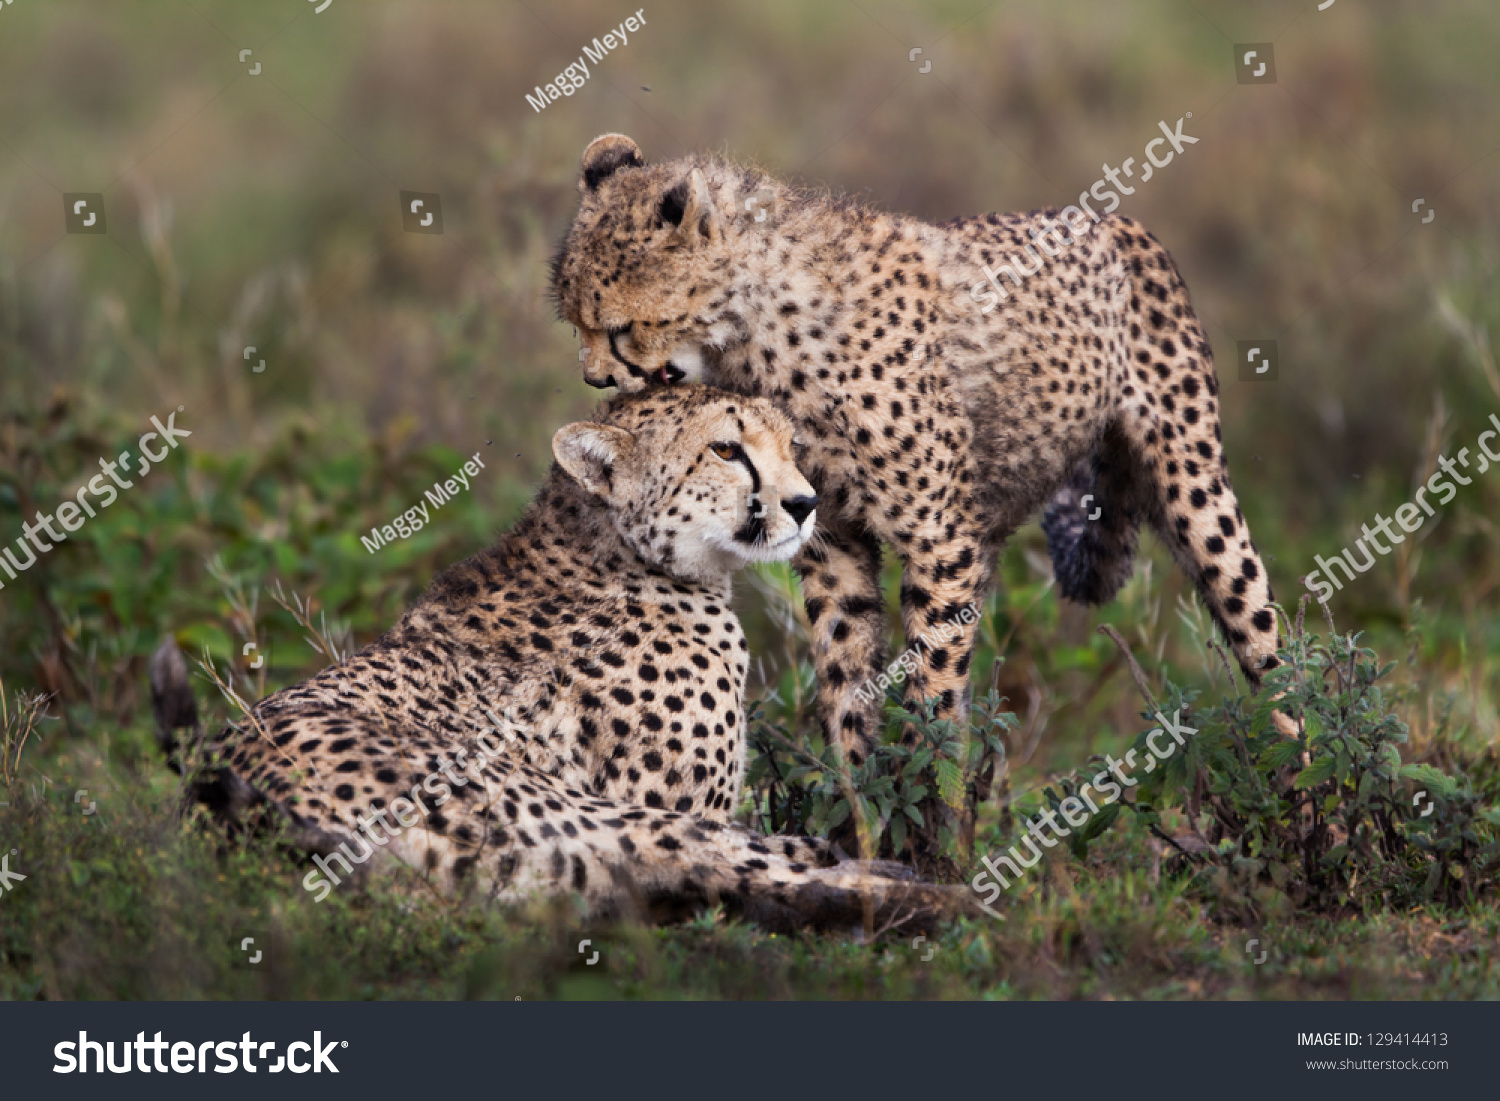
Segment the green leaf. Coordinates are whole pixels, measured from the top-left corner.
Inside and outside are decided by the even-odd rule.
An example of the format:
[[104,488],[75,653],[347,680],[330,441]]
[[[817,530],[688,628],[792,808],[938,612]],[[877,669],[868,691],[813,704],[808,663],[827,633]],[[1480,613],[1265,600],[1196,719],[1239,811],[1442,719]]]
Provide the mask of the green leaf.
[[1336,763],[1336,758],[1332,755],[1327,755],[1319,758],[1299,773],[1294,782],[1294,788],[1300,790],[1305,789],[1327,780],[1332,776]]
[[1113,824],[1120,814],[1122,804],[1116,802],[1105,807],[1088,821],[1079,836],[1082,841],[1087,842],[1100,835]]
[[1260,752],[1257,764],[1266,769],[1278,769],[1299,761],[1302,750],[1297,740],[1283,739],[1273,743]]
[[1316,712],[1308,711],[1304,717],[1304,723],[1306,734],[1306,743],[1309,748],[1315,748],[1323,744],[1330,736],[1322,719]]
[[1413,780],[1418,786],[1451,797],[1457,793],[1457,782],[1432,765],[1426,764],[1410,764],[1402,767],[1399,774],[1402,778]]
[[1349,852],[1349,846],[1346,844],[1340,844],[1329,850],[1322,858],[1322,863],[1327,867],[1331,867],[1343,862],[1347,859]]
[[956,763],[945,758],[937,761],[936,768],[938,790],[945,803],[957,810],[962,806],[964,790],[962,771]]

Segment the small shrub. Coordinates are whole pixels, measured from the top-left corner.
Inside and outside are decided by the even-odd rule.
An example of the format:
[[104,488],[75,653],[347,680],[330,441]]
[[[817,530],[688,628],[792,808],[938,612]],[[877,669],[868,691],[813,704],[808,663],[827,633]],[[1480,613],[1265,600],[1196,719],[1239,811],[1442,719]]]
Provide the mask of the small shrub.
[[[768,721],[762,701],[751,702],[748,725],[750,750],[747,784],[758,816],[766,831],[833,835],[854,815],[869,855],[918,857],[921,865],[943,860],[955,866],[972,843],[976,808],[987,797],[997,764],[1006,758],[1005,733],[1016,726],[1014,714],[1001,710],[1001,699],[994,691],[974,705],[966,739],[949,720],[936,718],[934,704],[916,705],[900,699],[899,689],[892,689],[886,703],[884,738],[863,763],[845,771],[841,753],[816,734],[805,744],[793,740],[781,724]],[[929,852],[917,842],[924,837],[936,837],[936,851]]]
[[[1484,804],[1467,777],[1453,777],[1428,763],[1401,759],[1408,734],[1380,683],[1394,668],[1353,636],[1331,631],[1327,642],[1303,629],[1301,613],[1261,691],[1194,711],[1199,692],[1166,681],[1161,703],[1152,700],[1143,718],[1178,715],[1198,732],[1151,772],[1136,771],[1133,800],[1112,804],[1070,839],[1074,857],[1085,859],[1089,844],[1117,820],[1122,806],[1193,869],[1194,883],[1219,899],[1243,903],[1267,883],[1302,908],[1403,908],[1425,900],[1460,905],[1494,889],[1500,845],[1500,809]],[[1056,809],[1103,766],[1099,759],[1041,793],[1041,802]],[[1149,756],[1148,730],[1134,740],[1136,754]],[[1277,711],[1295,724],[1295,737],[1278,730]],[[1168,817],[1181,824],[1169,833]]]

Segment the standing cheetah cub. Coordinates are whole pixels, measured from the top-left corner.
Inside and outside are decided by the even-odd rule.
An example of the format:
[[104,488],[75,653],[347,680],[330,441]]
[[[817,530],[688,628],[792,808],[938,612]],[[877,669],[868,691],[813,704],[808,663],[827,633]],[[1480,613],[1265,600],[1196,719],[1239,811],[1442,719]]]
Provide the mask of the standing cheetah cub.
[[[961,218],[938,226],[792,188],[753,170],[701,155],[649,166],[631,138],[611,133],[591,142],[582,158],[580,209],[553,262],[553,291],[561,313],[583,336],[586,381],[629,391],[688,379],[772,399],[793,418],[807,447],[803,462],[820,499],[821,538],[796,560],[814,633],[820,719],[857,763],[877,734],[879,701],[861,700],[858,689],[884,668],[884,610],[878,575],[882,542],[903,560],[901,603],[907,639],[927,635],[987,593],[1002,541],[1041,508],[1060,591],[1088,604],[1110,600],[1129,576],[1140,524],[1156,530],[1194,583],[1252,683],[1278,660],[1270,584],[1232,489],[1221,442],[1217,384],[1211,353],[1176,267],[1162,246],[1131,219],[1070,208],[1061,213],[1089,228],[1070,239],[1058,232],[1057,211]],[[964,623],[959,639],[926,652],[909,690],[956,718],[964,714],[977,623]],[[986,268],[1007,275],[1002,298],[986,283]]]
[[[445,893],[471,889],[502,902],[576,891],[596,915],[627,910],[659,914],[718,900],[771,927],[860,923],[870,902],[877,921],[929,921],[963,903],[955,891],[884,876],[877,865],[837,865],[828,843],[795,837],[764,837],[732,824],[746,765],[743,699],[748,647],[731,605],[731,576],[747,562],[790,559],[812,534],[817,499],[792,460],[793,424],[769,402],[690,386],[616,398],[591,422],[566,425],[553,438],[556,463],[528,512],[495,546],[445,571],[390,631],[344,662],[269,697],[216,739],[221,766],[197,782],[196,795],[229,823],[279,818],[334,883],[375,855],[419,868]],[[311,871],[303,885],[327,894],[328,881]],[[159,699],[172,695],[172,685],[154,684]]]

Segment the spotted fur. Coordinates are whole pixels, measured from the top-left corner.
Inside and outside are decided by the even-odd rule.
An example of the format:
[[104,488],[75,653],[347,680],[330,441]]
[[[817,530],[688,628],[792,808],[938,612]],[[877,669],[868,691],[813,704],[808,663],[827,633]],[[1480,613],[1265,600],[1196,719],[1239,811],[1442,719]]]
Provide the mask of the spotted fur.
[[504,902],[576,891],[596,913],[725,902],[772,926],[858,922],[867,914],[924,921],[955,904],[948,890],[899,880],[887,866],[840,864],[828,843],[796,837],[764,837],[732,824],[745,769],[743,694],[748,647],[731,604],[731,575],[748,561],[785,560],[800,548],[814,527],[816,500],[792,459],[792,424],[772,403],[688,387],[614,399],[593,422],[565,426],[553,440],[557,462],[527,513],[495,546],[445,571],[389,632],[347,660],[267,698],[215,740],[223,766],[199,782],[195,793],[231,824],[274,818],[338,876],[377,852],[420,869],[444,892],[472,891]]
[[[1058,211],[962,218],[938,226],[792,188],[753,169],[700,155],[649,166],[629,137],[606,134],[584,153],[580,209],[554,260],[553,288],[560,312],[582,335],[587,382],[630,390],[690,379],[773,400],[794,418],[807,445],[806,469],[821,498],[820,539],[796,559],[814,631],[821,719],[857,761],[867,752],[879,715],[854,693],[885,664],[884,608],[878,581],[881,543],[903,560],[901,603],[907,638],[922,636],[989,590],[998,549],[1015,528],[1041,509],[1061,592],[1091,604],[1110,599],[1130,574],[1138,527],[1145,522],[1164,540],[1192,580],[1253,684],[1277,659],[1270,582],[1229,482],[1211,352],[1174,263],[1159,243],[1129,218],[1106,215],[1069,243],[1054,235],[1040,256],[1032,235],[1046,238]],[[965,711],[975,625],[960,640],[927,653],[910,691],[938,699],[945,715]],[[1011,260],[1035,271],[1018,285],[1003,275],[1006,297],[985,313],[983,268]]]

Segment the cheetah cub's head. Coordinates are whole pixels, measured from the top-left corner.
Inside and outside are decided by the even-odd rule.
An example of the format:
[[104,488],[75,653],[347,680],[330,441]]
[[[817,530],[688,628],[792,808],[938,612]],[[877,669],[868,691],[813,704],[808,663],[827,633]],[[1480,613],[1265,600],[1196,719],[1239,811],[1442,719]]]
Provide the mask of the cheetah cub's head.
[[750,181],[698,157],[647,166],[635,141],[618,133],[596,138],[584,152],[578,187],[582,196],[579,211],[552,263],[552,290],[560,315],[579,330],[585,381],[600,388],[615,386],[628,393],[656,384],[704,381],[705,355],[741,337],[727,289],[713,285],[714,272],[723,273],[739,244],[728,239],[737,194]]
[[679,578],[698,581],[720,581],[750,561],[781,561],[792,557],[813,533],[817,496],[795,465],[792,421],[767,401],[736,396],[693,384],[617,397],[602,407],[595,421],[566,425],[554,435],[553,450],[557,463],[585,489],[608,504],[610,519],[624,540],[644,560]]

